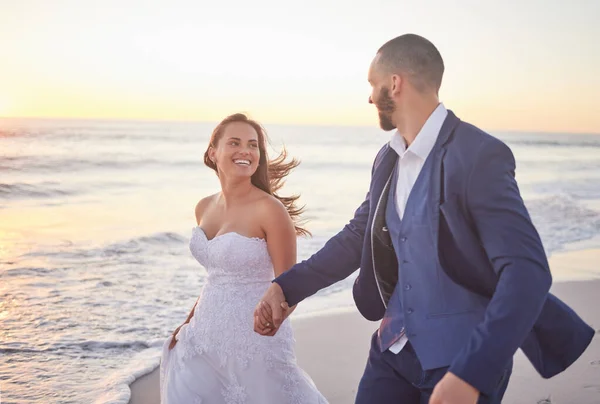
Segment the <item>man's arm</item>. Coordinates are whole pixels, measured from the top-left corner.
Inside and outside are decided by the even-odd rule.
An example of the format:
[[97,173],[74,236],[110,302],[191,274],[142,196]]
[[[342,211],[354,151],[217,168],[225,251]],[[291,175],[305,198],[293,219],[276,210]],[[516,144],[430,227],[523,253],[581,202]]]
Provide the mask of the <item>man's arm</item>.
[[274,280],[282,289],[288,304],[293,306],[320,290],[345,278],[359,268],[361,261],[363,242],[369,214],[369,193],[366,198],[355,212],[354,218],[337,234],[333,237],[316,253],[308,259],[297,264]]
[[298,302],[324,288],[348,276],[360,266],[362,245],[369,213],[369,193],[366,198],[357,210],[353,219],[335,236],[328,241],[324,247],[307,260],[297,264],[277,277],[266,291],[254,312],[254,330],[261,335],[274,336],[281,324],[291,312],[290,306],[294,308]]
[[[273,282],[281,287],[286,301],[290,306],[294,306],[301,301],[320,290],[333,284],[347,277],[360,267],[364,239],[370,211],[370,190],[363,201],[355,212],[353,219],[336,235],[329,240],[320,250],[308,259],[297,264],[283,274],[277,277]],[[379,151],[375,158],[371,171],[371,182],[376,169],[389,149],[389,144],[385,144]]]
[[[308,259],[295,265],[290,269],[277,277],[265,293],[255,309],[254,316],[254,328],[257,333],[270,336],[275,335],[280,325],[290,312],[289,307],[295,307],[299,302],[315,293],[319,290],[347,277],[361,265],[362,250],[370,209],[370,192],[368,192],[364,201],[355,212],[354,218],[336,235],[327,242],[324,247]],[[371,172],[372,177],[379,162],[389,148],[386,144],[376,156]]]
[[523,202],[515,178],[515,160],[509,148],[501,142],[481,146],[467,185],[465,199],[468,211],[478,233],[481,242],[499,278],[495,292],[489,304],[482,323],[477,326],[466,345],[451,365],[449,371],[485,394],[493,391],[507,365],[532,328],[541,310],[552,282],[547,260],[542,243]]

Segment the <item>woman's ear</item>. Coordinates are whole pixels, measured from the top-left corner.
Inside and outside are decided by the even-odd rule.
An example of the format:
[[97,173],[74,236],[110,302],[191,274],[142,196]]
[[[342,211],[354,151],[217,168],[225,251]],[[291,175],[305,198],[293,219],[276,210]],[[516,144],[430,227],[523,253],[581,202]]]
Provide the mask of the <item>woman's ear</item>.
[[210,146],[208,152],[208,156],[211,161],[216,165],[216,152],[214,147]]

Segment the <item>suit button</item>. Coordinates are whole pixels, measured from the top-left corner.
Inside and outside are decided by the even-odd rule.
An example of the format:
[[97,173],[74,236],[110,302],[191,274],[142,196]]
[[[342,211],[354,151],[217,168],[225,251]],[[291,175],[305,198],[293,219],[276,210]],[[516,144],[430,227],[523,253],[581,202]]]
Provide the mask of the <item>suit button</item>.
[[407,238],[406,237],[402,237],[400,240],[403,242],[406,242],[407,240]]
[[411,290],[411,288],[412,288],[410,284],[406,284],[405,286],[405,290]]
[[404,259],[402,263],[404,264],[408,264],[410,262],[408,260]]
[[408,308],[407,311],[408,314],[412,314],[414,310],[412,308]]

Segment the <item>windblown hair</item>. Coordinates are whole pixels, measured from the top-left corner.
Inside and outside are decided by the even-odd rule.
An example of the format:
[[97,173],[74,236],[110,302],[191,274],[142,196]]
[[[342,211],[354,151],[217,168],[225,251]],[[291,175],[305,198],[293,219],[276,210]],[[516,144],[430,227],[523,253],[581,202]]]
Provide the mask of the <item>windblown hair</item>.
[[226,127],[229,123],[240,122],[245,123],[254,128],[258,135],[258,142],[260,154],[260,158],[258,167],[255,173],[251,176],[251,181],[253,185],[278,199],[285,207],[293,222],[297,235],[310,235],[311,233],[306,229],[302,227],[303,223],[300,217],[305,208],[296,206],[299,195],[285,196],[281,196],[277,193],[283,186],[285,182],[284,179],[292,170],[300,164],[299,160],[293,158],[288,162],[285,161],[287,157],[287,152],[284,148],[278,157],[269,160],[266,148],[268,138],[265,129],[257,122],[248,118],[245,114],[237,113],[227,117],[218,124],[213,131],[211,136],[209,145],[204,155],[204,164],[218,173],[217,165],[209,158],[209,151],[210,147],[216,147],[222,137]]

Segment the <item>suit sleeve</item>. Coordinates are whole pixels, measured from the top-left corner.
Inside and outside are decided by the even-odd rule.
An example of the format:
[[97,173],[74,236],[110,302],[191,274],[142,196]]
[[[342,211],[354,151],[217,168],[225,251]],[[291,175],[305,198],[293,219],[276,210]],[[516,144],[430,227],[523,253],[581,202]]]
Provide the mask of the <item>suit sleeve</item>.
[[483,247],[498,277],[497,287],[489,303],[483,321],[476,327],[467,343],[450,366],[450,371],[485,394],[491,393],[496,387],[511,359],[532,328],[541,311],[552,282],[546,255],[540,238],[531,220],[520,194],[515,177],[515,161],[511,150],[500,141],[481,146],[467,185],[465,200],[468,211]]
[[274,280],[282,287],[287,302],[291,306],[296,304],[320,290],[333,284],[347,277],[359,268],[361,260],[363,242],[369,211],[369,194],[356,211],[353,219],[337,234],[333,237],[317,252],[308,259],[297,264]]
[[[320,290],[346,278],[360,267],[363,244],[369,217],[370,207],[370,191],[365,199],[355,212],[353,219],[337,234],[333,237],[317,252],[308,259],[297,264],[273,280],[280,285],[290,306],[295,305]],[[372,176],[379,160],[387,148],[385,145],[379,152],[374,162],[371,174]]]

